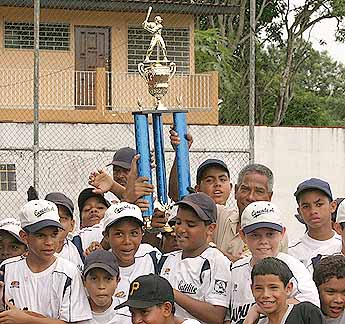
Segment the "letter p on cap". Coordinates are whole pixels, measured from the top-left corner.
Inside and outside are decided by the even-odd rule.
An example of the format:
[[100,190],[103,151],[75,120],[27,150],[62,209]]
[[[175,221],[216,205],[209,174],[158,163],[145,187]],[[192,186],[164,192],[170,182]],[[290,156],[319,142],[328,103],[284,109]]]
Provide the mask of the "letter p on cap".
[[140,283],[136,281],[134,282],[133,282],[130,293],[130,295],[134,295],[132,294],[139,289],[140,285]]

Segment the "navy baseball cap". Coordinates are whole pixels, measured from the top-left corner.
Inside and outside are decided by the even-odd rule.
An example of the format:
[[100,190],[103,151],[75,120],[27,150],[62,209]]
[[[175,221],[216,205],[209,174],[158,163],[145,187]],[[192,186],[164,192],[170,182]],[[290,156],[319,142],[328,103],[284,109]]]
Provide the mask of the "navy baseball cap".
[[94,188],[87,188],[83,190],[82,190],[78,198],[78,204],[79,212],[81,213],[86,201],[90,198],[92,197],[96,197],[108,208],[110,205],[109,201],[108,201],[105,199],[103,194],[93,193]]
[[128,306],[129,307],[141,309],[151,307],[157,305],[163,304],[165,302],[170,302],[173,306],[175,301],[172,287],[168,281],[164,278],[158,275],[154,274],[150,274],[148,275],[144,275],[137,278],[130,284],[128,300],[125,302],[115,307],[115,310]]
[[202,192],[190,194],[174,204],[180,206],[188,206],[192,208],[201,220],[206,221],[211,221],[212,223],[216,223],[217,217],[217,208],[215,203],[212,198],[211,198],[206,194]]
[[306,180],[299,184],[296,191],[293,196],[295,196],[297,201],[301,193],[307,190],[317,190],[321,191],[325,194],[332,200],[333,200],[331,189],[329,183],[323,180],[316,178],[313,178]]
[[113,165],[114,166],[119,166],[125,169],[128,169],[128,171],[131,167],[131,163],[133,159],[136,154],[136,151],[133,149],[129,147],[125,147],[121,148],[114,154],[113,159],[111,163],[107,164],[107,166]]
[[197,168],[196,182],[199,183],[203,174],[204,171],[208,168],[212,166],[217,166],[223,168],[227,173],[229,177],[230,175],[230,173],[228,168],[226,164],[222,160],[216,159],[207,159],[199,165],[198,170]]
[[106,271],[112,276],[117,276],[119,273],[119,266],[118,261],[116,257],[112,252],[101,249],[99,249],[94,251],[85,258],[83,273],[85,277],[89,271],[96,268],[100,268]]

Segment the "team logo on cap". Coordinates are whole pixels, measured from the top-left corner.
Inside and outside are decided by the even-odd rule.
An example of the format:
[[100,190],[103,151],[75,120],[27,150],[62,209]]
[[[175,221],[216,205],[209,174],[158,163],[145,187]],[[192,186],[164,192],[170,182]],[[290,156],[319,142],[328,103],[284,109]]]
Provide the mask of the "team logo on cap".
[[19,281],[12,281],[10,285],[10,288],[19,288],[20,286],[20,285]]
[[48,206],[40,210],[36,210],[34,211],[34,215],[38,218],[42,216],[44,214],[48,212],[50,212],[54,211],[54,206]]
[[138,290],[139,290],[140,286],[140,283],[136,281],[132,283],[131,288],[130,295],[132,296],[134,293],[135,292]]
[[114,209],[114,213],[117,213],[118,214],[125,210],[132,209],[132,210],[136,210],[136,209],[134,205],[130,205],[128,204],[126,205],[121,207],[115,208]]
[[265,208],[258,210],[253,210],[251,214],[253,218],[256,218],[262,215],[267,214],[273,212],[274,212],[274,208],[273,207],[269,208],[265,207]]

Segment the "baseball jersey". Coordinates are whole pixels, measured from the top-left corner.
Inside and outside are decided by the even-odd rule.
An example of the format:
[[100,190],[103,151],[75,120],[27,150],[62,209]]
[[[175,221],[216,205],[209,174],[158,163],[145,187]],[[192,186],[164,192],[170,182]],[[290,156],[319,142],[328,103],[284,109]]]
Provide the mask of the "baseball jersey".
[[[194,299],[214,305],[221,306],[227,308],[229,303],[230,262],[217,248],[208,247],[201,255],[191,258],[182,258],[182,251],[175,251],[163,256],[160,265],[160,275],[169,281],[173,288],[185,294]],[[176,308],[175,316],[183,318],[194,318],[190,313],[177,304],[175,304]]]
[[[116,289],[114,295],[119,301],[121,303],[127,301],[128,296],[129,292],[130,283],[139,276],[153,273],[157,273],[158,261],[160,257],[160,253],[154,250],[152,252],[144,254],[136,255],[134,264],[130,266],[126,267],[119,267],[120,273],[120,280]],[[127,319],[123,319],[123,324],[131,324],[131,315],[128,308],[129,307],[125,307],[121,309],[120,308],[121,314],[127,315]]]
[[[255,304],[255,301],[251,291],[251,275],[252,267],[250,263],[252,257],[247,257],[242,259],[241,259],[232,264],[231,270],[230,291],[230,303],[229,312],[230,322],[234,324],[239,324],[243,322],[251,306]],[[310,274],[304,265],[298,260],[291,256],[284,253],[278,253],[277,258],[283,261],[288,265],[294,276],[292,280],[293,284],[293,290],[289,297],[294,298],[300,301],[309,301],[319,307],[319,297],[317,289],[312,279]]]
[[85,292],[80,273],[76,266],[67,260],[57,257],[54,263],[48,268],[41,272],[33,273],[27,265],[26,258],[22,256],[6,260],[1,265],[1,270],[4,271],[5,298],[19,309],[23,309],[39,313],[47,317],[61,320],[67,322],[78,322],[84,320],[88,320],[92,318],[91,310]]
[[344,324],[345,322],[345,312],[343,311],[341,315],[337,318],[332,318],[325,316],[325,323],[328,324]]
[[119,310],[114,310],[115,307],[120,304],[120,302],[118,298],[113,297],[112,304],[108,309],[101,313],[97,313],[92,311],[92,319],[87,321],[84,321],[78,324],[121,324],[130,321],[129,323],[131,323],[131,317],[127,318],[129,316],[121,313],[121,309]]
[[81,272],[83,269],[83,263],[82,261],[79,253],[76,246],[73,244],[71,240],[67,239],[66,239],[64,243],[63,247],[60,253],[56,253],[56,255],[60,257],[68,260],[76,265]]
[[315,267],[320,260],[325,257],[333,255],[342,255],[342,241],[341,237],[332,241],[332,243],[327,246],[323,246],[312,253],[310,258],[307,262],[307,268],[311,274],[312,273],[313,273]]
[[341,238],[337,233],[333,231],[334,234],[333,237],[327,240],[319,241],[321,240],[316,240],[312,238],[306,233],[299,239],[291,242],[289,245],[288,253],[294,257],[299,260],[306,266],[309,259],[314,251],[322,247],[326,247],[331,244],[336,240],[341,239]]
[[[307,302],[303,302],[295,305],[290,304],[280,323],[281,324],[321,324],[325,323],[323,316],[320,309],[312,303]],[[259,320],[258,324],[268,324],[269,322],[268,318],[264,318]]]

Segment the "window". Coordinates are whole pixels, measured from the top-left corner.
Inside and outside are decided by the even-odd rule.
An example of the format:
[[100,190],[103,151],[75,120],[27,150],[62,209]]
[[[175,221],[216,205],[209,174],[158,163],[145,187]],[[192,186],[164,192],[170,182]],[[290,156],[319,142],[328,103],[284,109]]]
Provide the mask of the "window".
[[15,191],[17,190],[16,177],[16,169],[15,164],[0,164],[0,180],[1,182],[0,191]]

